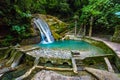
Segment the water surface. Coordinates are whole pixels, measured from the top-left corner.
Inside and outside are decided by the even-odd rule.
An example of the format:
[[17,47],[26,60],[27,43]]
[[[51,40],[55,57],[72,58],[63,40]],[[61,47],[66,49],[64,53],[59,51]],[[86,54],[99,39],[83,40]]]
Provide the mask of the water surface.
[[76,50],[85,51],[89,51],[93,53],[97,53],[104,54],[105,52],[100,48],[92,45],[84,41],[80,40],[63,40],[65,41],[59,40],[61,41],[56,41],[52,43],[48,44],[38,44],[39,47],[44,48],[57,49],[71,50]]

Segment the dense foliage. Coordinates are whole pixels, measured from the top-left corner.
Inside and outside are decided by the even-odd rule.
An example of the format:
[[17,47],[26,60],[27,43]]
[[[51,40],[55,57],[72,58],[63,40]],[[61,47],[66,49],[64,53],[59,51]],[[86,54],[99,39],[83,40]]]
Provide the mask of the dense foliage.
[[[69,23],[70,23],[70,28],[74,27],[74,16],[78,16],[78,21],[77,19],[78,24],[77,28],[83,28],[84,26],[85,31],[89,32],[89,36],[92,36],[92,31],[95,35],[95,33],[99,33],[101,32],[107,34],[113,34],[114,32],[115,26],[116,26],[120,25],[120,20],[116,15],[115,17],[115,12],[116,12],[120,11],[120,1],[118,0],[0,0],[0,26],[5,25],[10,27],[10,31],[14,33],[10,35],[16,35],[21,39],[25,37],[29,37],[29,33],[28,35],[31,19],[31,15],[36,13],[47,14],[59,17],[60,19]],[[101,30],[100,32],[97,30]],[[86,34],[85,32],[84,34]]]

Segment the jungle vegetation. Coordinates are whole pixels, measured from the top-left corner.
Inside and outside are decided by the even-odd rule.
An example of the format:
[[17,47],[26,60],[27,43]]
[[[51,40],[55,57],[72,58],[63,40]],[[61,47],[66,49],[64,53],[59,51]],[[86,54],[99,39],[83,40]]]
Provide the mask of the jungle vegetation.
[[[29,37],[31,35],[27,34],[30,32],[29,28],[31,25],[31,15],[37,13],[42,14],[55,16],[62,20],[63,21],[68,23],[69,25],[70,23],[70,28],[73,29],[74,27],[74,21],[77,21],[77,27],[79,31],[79,28],[84,28],[85,30],[85,31],[84,35],[88,35],[91,36],[95,34],[107,34],[114,35],[115,31],[116,30],[120,29],[120,18],[117,18],[119,17],[115,15],[115,13],[120,11],[120,1],[118,0],[0,0],[0,26],[8,27],[10,32],[10,34],[6,36],[6,41],[10,41],[15,37],[17,36],[19,40],[20,40],[25,37]],[[117,29],[115,29],[116,27],[117,25]],[[119,36],[116,37],[120,37],[120,34]]]

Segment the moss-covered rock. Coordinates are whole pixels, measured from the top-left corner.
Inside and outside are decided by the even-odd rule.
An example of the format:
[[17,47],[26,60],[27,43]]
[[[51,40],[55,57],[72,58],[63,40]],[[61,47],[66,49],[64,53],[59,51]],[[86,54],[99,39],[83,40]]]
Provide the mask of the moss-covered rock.
[[120,25],[118,26],[116,26],[114,34],[112,38],[112,41],[117,42],[119,42],[120,44]]
[[56,33],[53,31],[52,33],[54,38],[57,40],[61,39],[61,36],[57,33]]

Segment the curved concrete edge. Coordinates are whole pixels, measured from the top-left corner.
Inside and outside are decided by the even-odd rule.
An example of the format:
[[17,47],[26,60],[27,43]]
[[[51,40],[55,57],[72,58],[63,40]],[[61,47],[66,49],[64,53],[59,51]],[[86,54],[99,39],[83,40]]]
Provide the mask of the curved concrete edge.
[[115,43],[110,41],[106,41],[100,38],[94,37],[85,37],[88,38],[93,39],[94,40],[103,42],[105,44],[114,51],[119,58],[120,58],[120,44],[119,43]]

